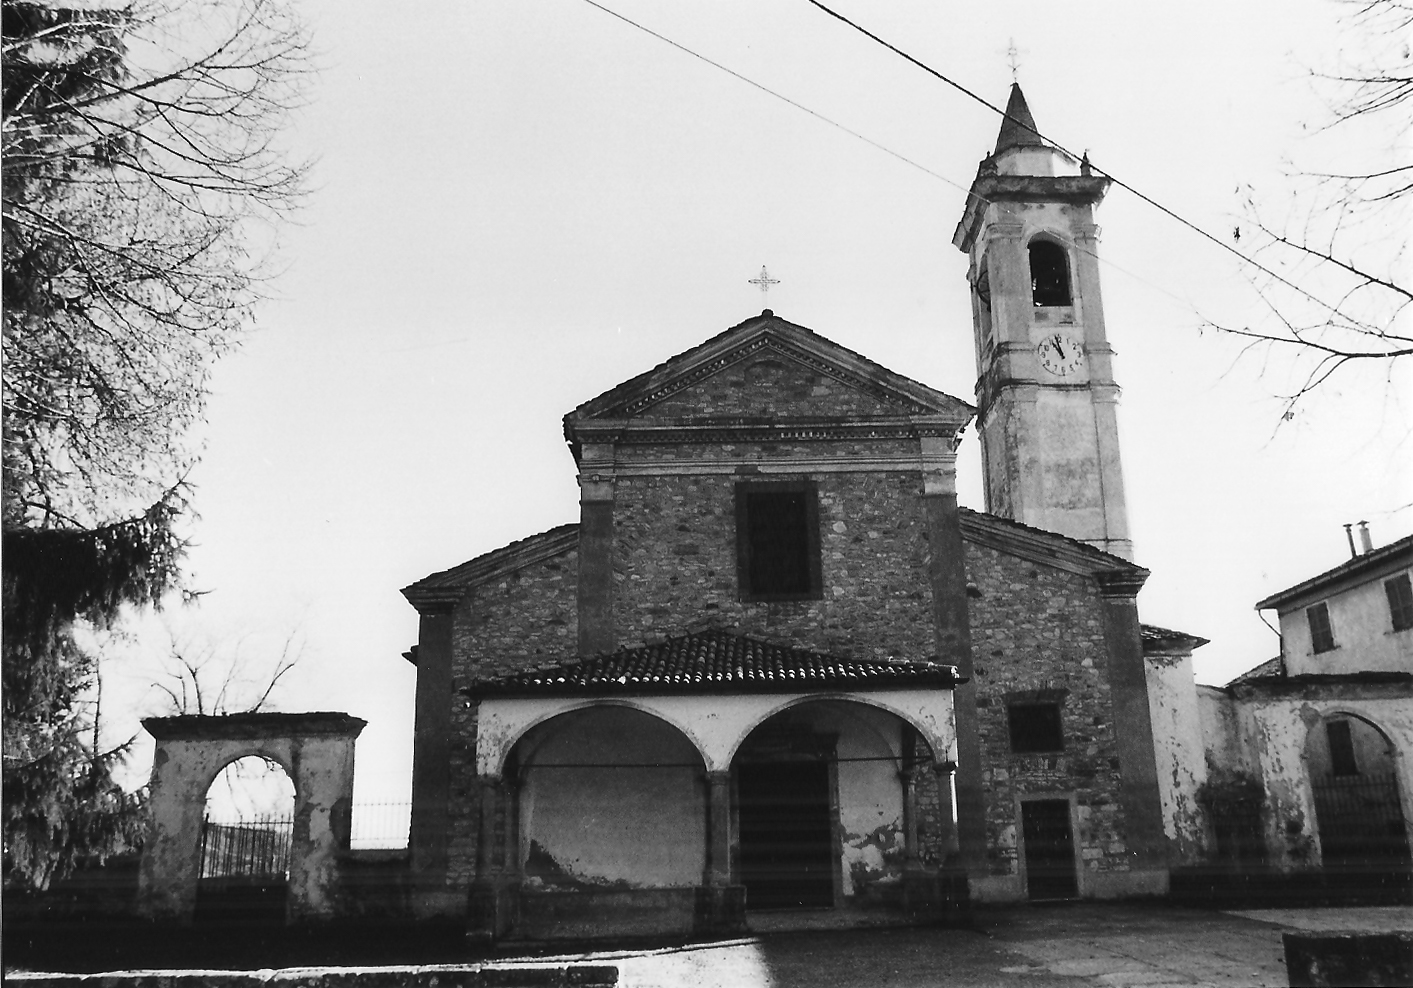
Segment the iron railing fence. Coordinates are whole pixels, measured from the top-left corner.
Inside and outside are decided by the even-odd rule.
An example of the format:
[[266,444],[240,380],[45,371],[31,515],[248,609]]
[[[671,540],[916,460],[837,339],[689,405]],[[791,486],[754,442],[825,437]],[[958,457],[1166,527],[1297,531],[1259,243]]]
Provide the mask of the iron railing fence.
[[1312,785],[1325,863],[1376,859],[1406,859],[1409,855],[1406,829],[1397,780],[1393,774],[1370,776],[1329,776],[1314,781]]
[[202,822],[200,879],[248,878],[282,879],[288,876],[293,820],[288,817],[262,817],[235,821],[220,821],[207,818]]

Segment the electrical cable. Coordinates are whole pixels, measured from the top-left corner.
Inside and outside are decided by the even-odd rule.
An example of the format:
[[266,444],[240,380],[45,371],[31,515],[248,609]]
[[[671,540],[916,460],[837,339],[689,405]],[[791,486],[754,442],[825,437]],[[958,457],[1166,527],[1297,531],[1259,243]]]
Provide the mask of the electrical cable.
[[[699,60],[852,136],[922,172],[955,188],[984,205],[991,205],[990,201],[967,187],[806,106],[627,17],[593,0],[583,0],[589,5]],[[1183,297],[1106,258],[1066,237],[1067,246],[1093,257],[1100,263],[1181,304],[1205,322],[1210,322],[1191,299]],[[1004,116],[1007,115],[978,96],[958,86],[963,92]]]
[[[1340,312],[1339,307],[1328,303],[1167,207],[1108,172],[1091,163],[1091,169],[1219,247],[1318,305],[1335,314]],[[1080,157],[1058,142],[1010,116],[1003,110],[969,89],[817,0],[806,0],[810,4],[854,29],[982,105],[1040,138],[1076,160]]]

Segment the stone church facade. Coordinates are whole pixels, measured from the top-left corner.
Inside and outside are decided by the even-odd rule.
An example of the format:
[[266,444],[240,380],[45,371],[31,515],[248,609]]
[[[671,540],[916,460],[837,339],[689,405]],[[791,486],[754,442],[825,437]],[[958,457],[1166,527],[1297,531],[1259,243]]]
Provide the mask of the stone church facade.
[[[995,152],[983,161],[955,242],[970,255],[980,376],[977,408],[894,373],[768,310],[581,405],[563,419],[581,488],[581,519],[424,578],[402,591],[420,614],[411,863],[421,913],[464,916],[484,937],[735,930],[759,908],[897,909],[941,916],[970,900],[1057,899],[1162,894],[1185,803],[1172,761],[1186,756],[1155,725],[1162,675],[1202,640],[1140,625],[1135,598],[1148,572],[1131,562],[1114,419],[1116,397],[1097,281],[1092,210],[1108,183],[1040,141],[1017,87]],[[953,479],[957,444],[975,414],[983,441],[989,512],[959,508]]]

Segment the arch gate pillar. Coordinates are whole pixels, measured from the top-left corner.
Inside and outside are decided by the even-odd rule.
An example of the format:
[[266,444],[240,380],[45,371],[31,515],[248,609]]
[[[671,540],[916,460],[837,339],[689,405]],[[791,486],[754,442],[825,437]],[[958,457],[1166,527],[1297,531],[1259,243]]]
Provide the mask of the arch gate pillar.
[[240,757],[261,756],[281,765],[296,789],[291,850],[287,923],[331,917],[337,882],[337,852],[347,849],[350,840],[355,741],[367,721],[340,712],[295,713],[252,713],[221,716],[184,716],[144,719],[142,724],[157,741],[150,787],[149,822],[139,870],[138,911],[142,916],[167,922],[190,923],[194,915],[200,864],[200,834],[207,790],[221,770]]

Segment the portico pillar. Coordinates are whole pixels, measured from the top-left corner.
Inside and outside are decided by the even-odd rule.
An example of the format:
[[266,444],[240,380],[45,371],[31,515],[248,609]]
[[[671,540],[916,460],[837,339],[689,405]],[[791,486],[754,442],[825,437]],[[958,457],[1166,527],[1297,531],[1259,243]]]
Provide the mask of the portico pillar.
[[707,862],[704,883],[709,886],[721,888],[731,884],[730,793],[730,773],[726,771],[707,772],[707,780],[709,789],[707,823]]
[[702,885],[697,890],[693,931],[698,934],[718,935],[745,932],[745,888],[731,883],[731,776],[729,771],[707,772],[706,861]]
[[476,875],[469,892],[467,912],[467,937],[472,942],[482,944],[493,943],[517,925],[519,911],[518,884],[513,876],[514,869],[506,846],[510,841],[511,816],[507,809],[504,828],[497,825],[501,809],[506,803],[506,787],[499,778],[482,774],[477,778],[479,793],[479,822],[476,855]]
[[915,762],[903,768],[899,773],[903,789],[904,869],[918,868],[922,861],[919,845],[917,778],[919,767]]
[[953,782],[956,765],[948,760],[933,763],[932,770],[936,776],[939,795],[939,843],[942,848],[945,863],[949,864],[955,861],[960,849],[956,820],[956,809],[953,797]]
[[500,780],[487,776],[479,776],[478,780],[480,793],[479,806],[479,825],[476,862],[476,878],[483,880],[491,878],[500,873],[503,859],[497,839],[496,819],[500,803]]

